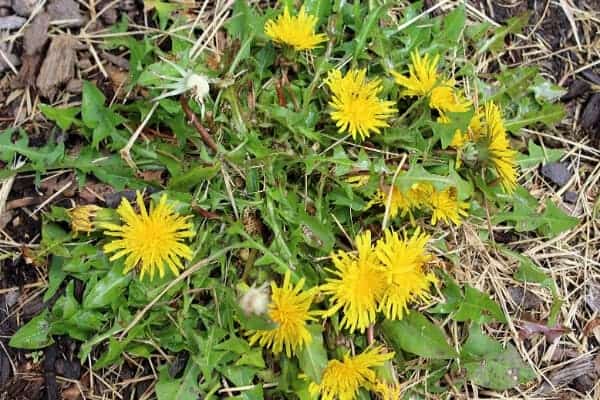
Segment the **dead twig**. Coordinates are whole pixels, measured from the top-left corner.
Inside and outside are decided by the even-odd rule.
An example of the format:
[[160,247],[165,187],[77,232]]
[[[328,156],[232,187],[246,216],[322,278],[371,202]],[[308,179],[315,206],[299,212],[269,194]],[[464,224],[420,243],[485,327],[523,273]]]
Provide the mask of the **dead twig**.
[[198,119],[196,115],[189,106],[187,96],[181,96],[180,101],[182,108],[188,120],[194,127],[197,130],[206,146],[207,146],[211,149],[216,153],[218,153],[218,149],[217,145],[211,136]]

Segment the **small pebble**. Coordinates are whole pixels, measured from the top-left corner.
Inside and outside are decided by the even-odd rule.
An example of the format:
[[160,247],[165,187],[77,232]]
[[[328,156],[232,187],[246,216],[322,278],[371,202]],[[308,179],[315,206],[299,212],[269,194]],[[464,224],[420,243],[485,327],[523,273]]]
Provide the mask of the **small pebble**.
[[563,200],[567,203],[571,204],[575,204],[577,201],[578,197],[578,193],[577,193],[573,191],[569,191],[565,193],[564,192]]
[[554,162],[543,165],[541,169],[541,174],[546,178],[555,184],[562,187],[568,182],[572,175],[568,168],[566,164],[561,162]]
[[18,29],[22,26],[23,26],[26,21],[26,19],[22,17],[11,15],[13,16],[8,16],[0,17],[0,30],[13,30]]

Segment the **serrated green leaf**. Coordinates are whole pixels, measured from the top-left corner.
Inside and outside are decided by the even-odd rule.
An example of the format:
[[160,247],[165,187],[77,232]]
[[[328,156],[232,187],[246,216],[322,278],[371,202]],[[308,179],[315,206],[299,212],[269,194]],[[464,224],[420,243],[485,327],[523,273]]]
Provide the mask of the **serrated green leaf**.
[[531,90],[533,91],[535,98],[539,103],[548,102],[555,102],[568,92],[565,89],[553,83],[546,80],[541,76],[538,75],[535,80],[533,85],[531,86]]
[[542,222],[539,228],[540,234],[551,236],[555,236],[563,232],[573,228],[578,224],[579,220],[578,218],[572,217],[567,214],[556,206],[550,199],[547,199],[545,205],[546,208],[540,218]]
[[83,307],[89,309],[93,309],[105,307],[115,303],[128,285],[131,279],[131,274],[122,274],[122,266],[117,263],[103,278],[96,282],[90,287],[86,289],[83,300]]
[[449,146],[457,131],[462,132],[466,132],[474,113],[475,111],[471,110],[463,113],[448,113],[449,122],[447,123],[430,122],[434,133],[434,137],[438,137],[441,139],[441,143],[443,150]]
[[458,356],[457,352],[449,345],[443,331],[436,325],[431,322],[423,315],[415,311],[411,311],[400,321],[387,320],[382,323],[381,327],[385,336],[392,344],[394,348],[398,351],[402,350],[423,357],[435,359],[450,359]]
[[62,266],[64,259],[58,256],[53,256],[50,265],[48,275],[48,287],[43,299],[44,302],[48,301],[56,293],[63,281],[66,276],[66,272],[62,270]]
[[55,122],[60,129],[66,132],[76,120],[77,121],[76,115],[80,114],[80,109],[76,107],[61,107],[63,108],[49,106],[49,105],[40,104],[39,106],[40,110],[44,115],[47,118]]
[[453,319],[457,321],[474,321],[480,323],[486,323],[495,320],[502,322],[506,322],[506,319],[502,310],[499,305],[486,294],[468,285],[465,288],[465,296],[461,303],[459,308],[453,316]]
[[456,186],[454,181],[451,177],[436,175],[431,173],[425,169],[421,164],[410,166],[410,170],[399,176],[396,181],[397,184],[403,192],[407,192],[414,183],[430,183],[438,190],[442,190],[450,186]]
[[300,368],[313,382],[319,383],[321,380],[322,373],[328,362],[327,353],[324,346],[322,328],[318,325],[309,325],[308,328],[312,338],[311,342],[304,346],[297,355]]
[[369,37],[371,37],[373,31],[379,22],[380,17],[384,11],[388,8],[389,4],[382,4],[370,12],[365,20],[363,21],[354,41],[354,47],[353,60],[359,60],[361,55],[366,49],[366,43]]
[[552,126],[562,120],[566,114],[563,106],[559,104],[555,104],[545,103],[540,110],[533,110],[525,114],[506,121],[505,126],[510,132],[517,133],[522,127],[531,126],[538,123],[542,123],[547,126]]
[[123,122],[124,118],[111,110],[104,105],[106,100],[104,95],[98,88],[88,81],[84,81],[83,85],[81,110],[83,123],[89,128],[93,128],[92,141],[92,147],[98,148],[100,142],[106,138],[110,137],[115,131],[117,126]]
[[467,378],[474,383],[483,387],[495,390],[506,390],[527,382],[535,378],[535,373],[522,359],[515,347],[509,343],[503,348],[500,343],[482,334],[479,326],[474,324],[470,330],[469,337],[463,346],[461,354],[461,364],[467,371]]
[[50,329],[51,325],[50,320],[50,313],[48,309],[45,309],[42,313],[36,316],[18,330],[10,339],[9,343],[10,347],[32,350],[43,348],[55,343],[50,335]]
[[177,379],[172,378],[169,373],[169,369],[168,365],[163,365],[159,370],[159,379],[156,385],[156,395],[158,400],[198,400],[198,377],[200,373],[199,367],[190,359],[185,369],[184,374],[181,378]]
[[313,16],[316,16],[318,20],[318,23],[321,23],[327,19],[327,17],[331,15],[332,5],[333,2],[330,0],[306,0],[303,4],[305,8],[307,13]]
[[442,34],[439,36],[447,43],[456,44],[460,40],[462,32],[465,28],[466,15],[465,10],[465,6],[461,3],[452,11],[445,16],[443,20],[443,27]]
[[175,190],[187,192],[204,181],[209,180],[217,174],[220,170],[220,164],[218,163],[212,166],[195,166],[188,171],[178,176],[172,178],[169,183],[168,188],[171,190]]
[[528,155],[519,154],[517,158],[517,162],[521,168],[525,169],[534,167],[542,163],[555,162],[561,159],[564,153],[564,149],[553,149],[543,148],[530,140],[528,143]]
[[445,303],[440,303],[432,308],[428,309],[428,313],[433,313],[448,314],[457,311],[460,306],[462,301],[464,297],[462,293],[461,289],[458,285],[448,274],[444,273],[443,276],[444,286],[441,291],[446,301]]

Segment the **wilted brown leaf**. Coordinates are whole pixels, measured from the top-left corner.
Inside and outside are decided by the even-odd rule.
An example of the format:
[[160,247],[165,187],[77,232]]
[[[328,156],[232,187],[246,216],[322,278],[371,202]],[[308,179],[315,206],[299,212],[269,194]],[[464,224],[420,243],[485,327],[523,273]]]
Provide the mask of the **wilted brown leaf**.
[[528,339],[532,336],[536,334],[543,334],[549,342],[553,342],[557,339],[562,335],[571,331],[570,329],[565,327],[559,326],[549,327],[543,324],[535,322],[527,321],[521,321],[519,324],[519,335],[521,339]]

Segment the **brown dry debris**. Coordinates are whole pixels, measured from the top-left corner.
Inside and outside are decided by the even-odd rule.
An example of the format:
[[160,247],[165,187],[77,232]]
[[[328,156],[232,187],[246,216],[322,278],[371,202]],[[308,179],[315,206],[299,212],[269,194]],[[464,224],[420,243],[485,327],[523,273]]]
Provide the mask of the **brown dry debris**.
[[54,38],[51,43],[48,52],[40,70],[36,83],[40,92],[44,97],[53,98],[62,84],[66,84],[74,75],[74,70],[76,59],[76,54],[75,47],[77,42],[71,35],[62,35]]

